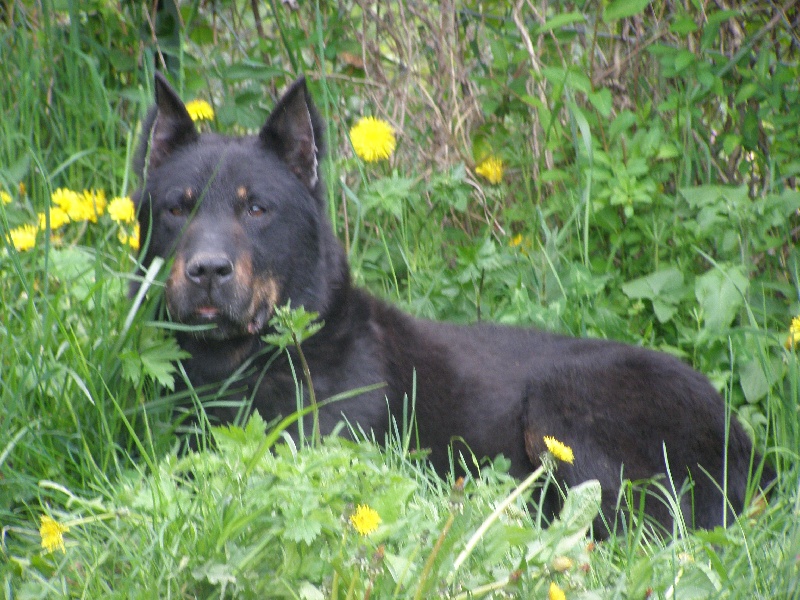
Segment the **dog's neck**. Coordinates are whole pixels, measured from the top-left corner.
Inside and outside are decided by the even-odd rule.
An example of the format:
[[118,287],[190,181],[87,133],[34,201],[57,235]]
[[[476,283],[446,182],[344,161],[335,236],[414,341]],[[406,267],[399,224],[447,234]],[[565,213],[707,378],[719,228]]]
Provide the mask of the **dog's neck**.
[[[245,336],[227,340],[221,340],[211,343],[207,340],[199,339],[190,333],[177,333],[177,339],[181,348],[191,355],[184,363],[195,386],[197,386],[199,380],[202,384],[218,382],[226,379],[232,374],[252,355],[256,352],[262,343],[258,336]],[[196,365],[204,365],[202,372],[198,369]]]

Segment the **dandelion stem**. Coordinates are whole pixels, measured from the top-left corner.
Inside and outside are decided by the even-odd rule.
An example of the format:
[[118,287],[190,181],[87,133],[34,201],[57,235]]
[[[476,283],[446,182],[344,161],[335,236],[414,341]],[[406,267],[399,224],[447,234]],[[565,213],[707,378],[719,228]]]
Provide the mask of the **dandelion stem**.
[[454,562],[452,571],[448,574],[447,581],[448,584],[452,583],[456,573],[461,566],[470,555],[480,540],[492,525],[507,508],[545,472],[545,467],[541,466],[533,472],[510,494],[502,501],[482,524],[469,540],[464,548]]
[[294,331],[291,331],[292,340],[297,350],[300,359],[304,377],[308,389],[309,397],[309,401],[312,408],[313,422],[313,430],[312,437],[314,446],[319,447],[321,438],[319,424],[319,415],[316,397],[309,367],[301,347],[298,337]]

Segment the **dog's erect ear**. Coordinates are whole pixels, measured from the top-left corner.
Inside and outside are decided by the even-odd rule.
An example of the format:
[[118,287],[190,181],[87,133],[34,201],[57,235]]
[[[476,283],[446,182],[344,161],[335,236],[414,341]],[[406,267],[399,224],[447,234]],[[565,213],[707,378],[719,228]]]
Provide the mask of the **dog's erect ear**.
[[149,168],[155,168],[178,147],[192,142],[199,138],[199,134],[184,104],[162,74],[156,71],[155,76],[155,93],[156,103],[148,115],[143,127],[141,150],[141,163],[138,167],[139,174],[143,175],[145,156],[149,155]]
[[265,146],[277,153],[309,190],[315,193],[318,182],[318,159],[321,153],[322,133],[321,121],[308,95],[305,79],[300,77],[281,98],[259,134],[260,139]]

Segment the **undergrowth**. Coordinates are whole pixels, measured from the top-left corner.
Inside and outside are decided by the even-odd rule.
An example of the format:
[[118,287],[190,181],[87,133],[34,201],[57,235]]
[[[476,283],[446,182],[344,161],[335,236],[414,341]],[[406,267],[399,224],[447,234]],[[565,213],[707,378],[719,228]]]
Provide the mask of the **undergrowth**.
[[[616,0],[610,3],[505,1],[289,3],[55,3],[8,2],[0,8],[0,316],[0,577],[5,598],[100,597],[281,597],[298,598],[553,597],[552,584],[572,598],[790,598],[800,594],[798,473],[800,372],[791,319],[799,316],[800,144],[800,15],[794,3],[751,3],[728,9],[709,4]],[[570,491],[560,520],[545,529],[527,491],[495,515],[516,487],[501,456],[483,460],[480,478],[440,480],[404,445],[402,425],[386,446],[332,439],[296,448],[258,418],[213,432],[217,448],[180,454],[174,406],[188,399],[173,392],[181,353],[157,311],[156,295],[127,297],[136,264],[131,224],[107,210],[113,197],[126,198],[137,184],[129,167],[142,115],[151,101],[153,68],[168,72],[185,99],[204,98],[215,108],[207,129],[236,133],[260,127],[281,88],[303,72],[329,126],[327,174],[330,215],[351,259],[355,281],[417,315],[462,322],[484,320],[541,327],[582,336],[613,338],[674,353],[708,375],[781,477],[769,496],[725,530],[657,532],[634,507],[621,513],[625,533],[596,544],[585,535],[596,510],[592,484]],[[398,147],[387,161],[364,164],[353,152],[346,131],[363,114],[385,119],[398,134]],[[56,200],[67,189],[91,206],[85,217],[59,222]],[[67,528],[52,553],[43,547],[40,528],[46,515]],[[477,167],[490,156],[503,160],[502,176],[493,184]],[[359,510],[373,510],[380,523],[360,532]],[[28,238],[10,236],[29,225]],[[551,485],[545,472],[534,485]]]

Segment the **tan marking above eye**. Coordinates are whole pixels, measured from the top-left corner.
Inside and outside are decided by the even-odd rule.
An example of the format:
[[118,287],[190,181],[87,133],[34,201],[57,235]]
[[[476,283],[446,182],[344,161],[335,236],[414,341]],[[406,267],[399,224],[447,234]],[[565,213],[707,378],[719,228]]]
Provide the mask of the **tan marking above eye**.
[[241,200],[245,200],[248,196],[248,192],[246,187],[244,186],[239,186],[237,189],[236,194],[237,192],[237,197]]
[[191,200],[193,198],[194,194],[192,188],[187,187],[184,192],[184,196],[187,200]]

